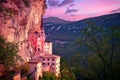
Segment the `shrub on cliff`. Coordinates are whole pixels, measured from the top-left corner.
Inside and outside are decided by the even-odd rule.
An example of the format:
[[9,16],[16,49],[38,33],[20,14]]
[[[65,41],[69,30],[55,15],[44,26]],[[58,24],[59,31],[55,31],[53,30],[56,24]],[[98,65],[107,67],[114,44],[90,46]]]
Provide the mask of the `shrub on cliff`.
[[17,67],[19,62],[22,60],[20,56],[17,54],[18,50],[17,44],[16,44],[12,42],[7,42],[1,35],[0,38],[0,64],[2,64],[6,71],[8,71],[12,69]]

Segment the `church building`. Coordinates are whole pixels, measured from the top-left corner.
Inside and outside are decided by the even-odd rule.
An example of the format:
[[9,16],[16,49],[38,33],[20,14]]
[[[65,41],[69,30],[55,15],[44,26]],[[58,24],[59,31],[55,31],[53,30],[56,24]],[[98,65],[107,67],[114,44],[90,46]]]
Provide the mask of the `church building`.
[[[31,50],[33,54],[32,53],[32,57],[31,60],[28,62],[30,66],[31,71],[30,69],[30,73],[31,72],[35,69],[37,70],[39,69],[38,73],[42,78],[42,73],[45,72],[50,72],[54,73],[56,77],[58,77],[60,73],[60,56],[56,55],[53,54],[52,49],[52,42],[46,42],[45,40],[46,38],[43,25],[41,25],[40,30],[34,32],[34,33],[29,36],[30,45],[32,46]],[[39,78],[39,76],[36,77]],[[34,79],[37,80],[39,79]],[[38,66],[40,67],[37,67]],[[42,72],[39,72],[40,71]]]

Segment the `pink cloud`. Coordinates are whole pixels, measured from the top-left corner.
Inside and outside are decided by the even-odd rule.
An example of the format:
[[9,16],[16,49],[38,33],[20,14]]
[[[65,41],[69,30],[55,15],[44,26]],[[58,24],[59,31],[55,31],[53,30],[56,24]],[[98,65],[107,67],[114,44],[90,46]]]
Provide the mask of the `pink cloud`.
[[61,7],[63,8],[50,8],[46,10],[44,17],[55,16],[56,16],[56,17],[64,14],[65,10],[65,8]]
[[74,2],[74,0],[65,0],[58,6],[63,6]]
[[[71,3],[71,4],[67,6],[67,5],[63,7],[52,8],[48,8],[48,10],[46,12],[45,17],[54,16],[59,17],[63,19],[70,20],[78,20],[91,17],[98,16],[106,14],[114,13],[112,12],[115,10],[119,11],[117,10],[120,9],[120,0],[74,0],[75,1],[77,2]],[[70,9],[74,9],[78,11],[74,12],[76,13],[64,14],[67,9],[67,7],[70,7]],[[74,4],[75,5],[71,6],[70,5]],[[71,0],[70,0],[67,2],[71,1],[73,0]],[[57,0],[59,1],[61,0]]]
[[66,5],[74,2],[74,0],[63,0],[60,4],[60,0],[48,0],[48,5],[51,6],[57,6],[55,7],[65,6]]
[[84,14],[94,13],[105,12],[115,9],[117,8],[115,7],[120,7],[119,4],[120,6],[120,0],[119,2],[117,1],[113,1],[109,0],[109,3],[108,0],[95,0],[97,1],[92,0],[92,3],[91,0],[87,0],[86,2],[79,2],[79,4],[77,4],[80,9],[80,12]]

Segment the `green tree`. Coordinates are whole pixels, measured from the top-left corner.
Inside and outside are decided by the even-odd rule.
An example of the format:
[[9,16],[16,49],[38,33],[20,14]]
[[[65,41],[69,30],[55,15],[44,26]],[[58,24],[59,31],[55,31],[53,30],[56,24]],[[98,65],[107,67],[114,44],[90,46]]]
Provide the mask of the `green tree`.
[[55,74],[53,73],[48,72],[44,72],[43,75],[43,77],[39,80],[56,80]]
[[[84,58],[80,56],[81,57],[78,57],[74,56],[75,59],[78,60],[78,58],[83,58],[84,63],[82,63],[78,61],[75,62],[74,59],[71,61],[74,61],[74,64],[78,64],[79,67],[73,68],[73,72],[76,74],[79,73],[82,77],[93,80],[112,80],[116,79],[114,80],[120,79],[118,78],[119,76],[118,72],[116,77],[116,74],[114,74],[116,70],[119,70],[120,63],[118,63],[120,59],[120,56],[115,56],[116,54],[117,53],[119,54],[119,52],[117,52],[115,53],[116,50],[115,50],[115,43],[113,43],[113,36],[115,35],[110,35],[110,33],[109,29],[104,30],[101,26],[98,26],[96,25],[92,22],[88,22],[88,26],[82,31],[83,36],[81,36],[78,40],[78,41],[80,45],[84,45],[84,48],[86,48],[88,55],[89,56],[84,56]],[[115,31],[117,29],[115,28],[113,33],[113,34],[117,34],[117,36],[119,32],[117,31]],[[116,37],[119,39],[120,39],[120,37]],[[113,54],[113,50],[114,48],[114,52]],[[118,46],[116,48],[120,47]],[[118,50],[120,49],[116,49]],[[116,68],[115,66],[116,64]],[[117,43],[118,45],[118,42]]]
[[110,28],[111,34],[111,41],[112,47],[111,51],[112,49],[111,58],[111,62],[113,73],[113,78],[115,79],[119,79],[120,74],[119,76],[120,73],[119,70],[120,72],[119,66],[120,68],[120,62],[119,64],[120,58],[120,34],[119,30],[120,32],[120,27],[119,26],[115,26]]
[[61,73],[60,80],[76,80],[75,77],[75,76],[72,72],[69,66],[66,61],[62,58],[61,59],[60,63],[61,61],[60,65],[61,64],[60,70],[61,68],[61,72],[60,75]]
[[18,65],[18,63],[22,60],[20,56],[17,54],[18,50],[17,44],[16,44],[12,42],[7,42],[1,35],[0,37],[0,64],[2,64],[7,72],[12,68],[13,69],[15,69]]

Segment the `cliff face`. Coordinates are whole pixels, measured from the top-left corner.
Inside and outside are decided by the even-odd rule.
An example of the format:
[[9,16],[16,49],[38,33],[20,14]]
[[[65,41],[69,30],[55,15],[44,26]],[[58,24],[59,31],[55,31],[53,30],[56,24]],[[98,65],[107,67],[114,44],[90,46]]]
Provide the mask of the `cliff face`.
[[29,53],[30,53],[28,49],[29,49],[30,45],[29,46],[28,42],[29,44],[28,39],[29,34],[39,30],[40,28],[42,18],[46,8],[45,0],[0,0],[0,35],[4,36],[7,40],[11,42],[15,42],[18,43],[19,47],[19,51],[18,55],[19,53],[24,59],[28,59]]

